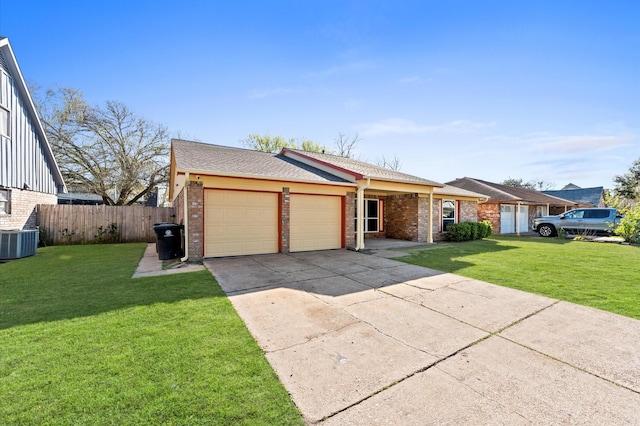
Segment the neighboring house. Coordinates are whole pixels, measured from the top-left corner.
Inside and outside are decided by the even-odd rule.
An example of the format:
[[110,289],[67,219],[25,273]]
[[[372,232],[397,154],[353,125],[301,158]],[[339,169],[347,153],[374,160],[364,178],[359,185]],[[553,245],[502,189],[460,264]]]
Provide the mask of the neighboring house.
[[[555,190],[541,191],[545,194],[569,200],[576,202],[578,207],[606,207],[604,187],[582,188],[576,187],[572,184],[569,184],[573,186],[570,190],[566,187],[561,190]],[[551,210],[549,214],[561,214],[564,210]]]
[[36,204],[57,204],[57,194],[65,192],[65,185],[25,82],[11,47],[7,38],[0,37],[0,230],[29,229],[36,229]]
[[478,219],[491,221],[495,234],[518,234],[530,231],[533,217],[547,215],[555,209],[568,210],[578,206],[576,202],[549,195],[536,191],[518,187],[512,187],[472,178],[465,177],[446,184],[460,188],[488,195],[490,200],[478,206]]
[[[428,243],[441,236],[443,227],[450,221],[477,220],[477,203],[486,197],[470,192],[447,187],[439,183],[344,157],[284,148],[279,154],[172,139],[169,197],[176,209],[176,218],[185,224],[185,257],[195,258],[344,248],[365,249],[365,238],[395,238]],[[444,204],[447,218],[441,217]]]

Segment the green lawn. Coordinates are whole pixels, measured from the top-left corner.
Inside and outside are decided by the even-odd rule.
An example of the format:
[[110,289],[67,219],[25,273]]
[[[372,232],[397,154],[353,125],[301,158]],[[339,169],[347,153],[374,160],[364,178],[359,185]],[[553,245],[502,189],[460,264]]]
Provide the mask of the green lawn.
[[38,249],[38,255],[0,265],[0,424],[92,425],[227,424],[268,425],[304,424],[299,413],[255,342],[210,273],[205,271],[131,280],[131,276],[145,248],[144,244],[61,246]]
[[409,255],[398,260],[530,292],[535,293],[640,319],[640,247],[626,245],[595,243],[531,237],[504,237],[494,236],[488,239],[470,242],[438,244],[426,249],[413,249]]

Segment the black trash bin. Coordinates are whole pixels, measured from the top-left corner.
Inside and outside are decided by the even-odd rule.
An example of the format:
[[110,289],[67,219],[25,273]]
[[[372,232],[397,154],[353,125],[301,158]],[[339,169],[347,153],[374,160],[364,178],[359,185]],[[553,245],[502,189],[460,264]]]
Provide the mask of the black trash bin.
[[182,225],[169,223],[158,223],[153,226],[153,228],[156,233],[156,247],[160,260],[166,260],[178,258],[182,256],[181,243],[181,233]]

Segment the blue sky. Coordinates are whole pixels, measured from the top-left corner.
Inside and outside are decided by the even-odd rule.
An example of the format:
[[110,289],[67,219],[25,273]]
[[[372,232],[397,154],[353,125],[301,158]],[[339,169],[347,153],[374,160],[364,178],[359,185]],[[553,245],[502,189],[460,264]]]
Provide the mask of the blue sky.
[[238,147],[241,140],[254,133],[309,139],[332,148],[339,132],[360,138],[357,157],[370,162],[397,156],[404,172],[443,182],[466,176],[499,182],[509,177],[554,182],[556,190],[570,182],[583,187],[612,185],[613,176],[625,173],[640,155],[640,2],[636,0],[598,1],[583,0],[549,1],[304,1],[54,1],[0,0],[0,34],[9,38],[25,78],[45,88],[63,85],[80,89],[91,103],[120,100],[142,116],[165,125],[184,138]]

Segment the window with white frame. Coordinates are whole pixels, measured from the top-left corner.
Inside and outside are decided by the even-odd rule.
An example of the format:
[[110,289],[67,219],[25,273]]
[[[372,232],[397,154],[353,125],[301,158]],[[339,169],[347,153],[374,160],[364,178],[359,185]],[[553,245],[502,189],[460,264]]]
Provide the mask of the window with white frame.
[[10,190],[0,188],[0,214],[10,214]]
[[5,109],[5,108],[0,106],[0,136],[10,137],[10,114],[9,110]]
[[11,78],[4,70],[0,69],[0,136],[11,137],[10,126],[9,94],[11,93]]
[[443,232],[446,232],[449,225],[457,222],[456,211],[456,200],[450,200],[444,199],[446,200],[442,200],[442,228]]
[[546,206],[536,206],[536,217],[539,217],[548,215]]
[[[364,199],[364,213],[363,217],[364,221],[364,232],[379,232],[380,228],[380,200],[376,199]],[[355,226],[354,229],[357,229],[357,217],[358,215],[357,210],[358,206],[356,200],[356,217],[354,222]]]

